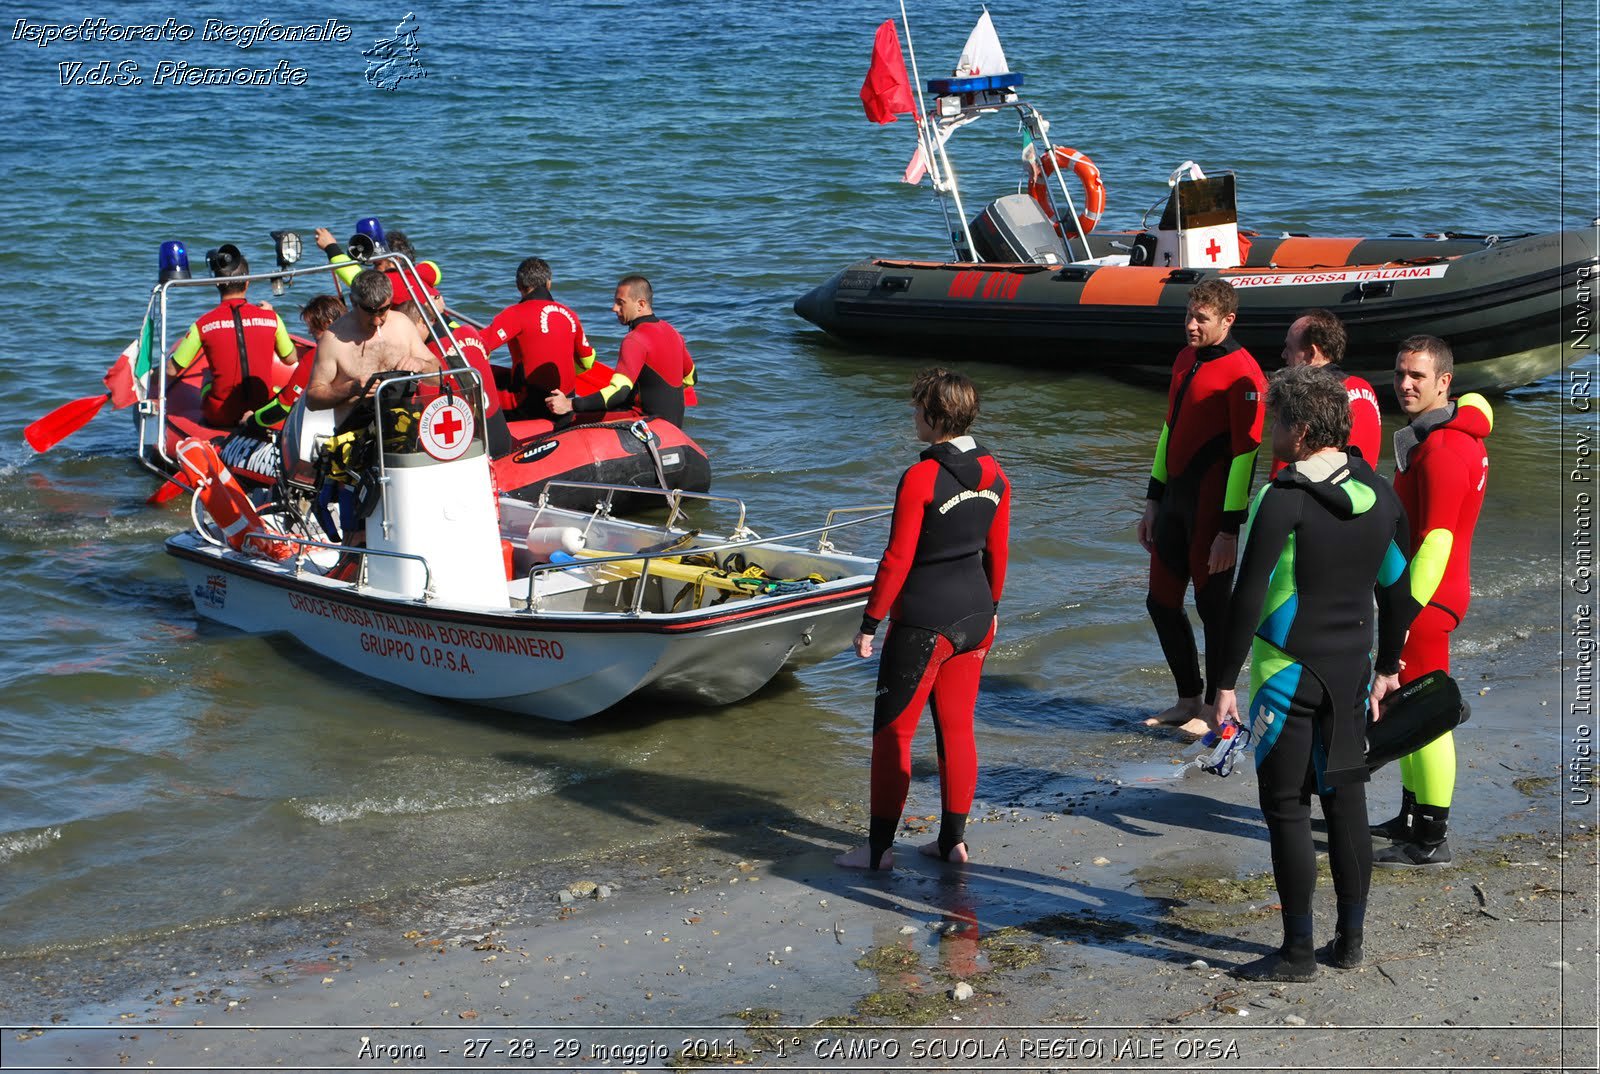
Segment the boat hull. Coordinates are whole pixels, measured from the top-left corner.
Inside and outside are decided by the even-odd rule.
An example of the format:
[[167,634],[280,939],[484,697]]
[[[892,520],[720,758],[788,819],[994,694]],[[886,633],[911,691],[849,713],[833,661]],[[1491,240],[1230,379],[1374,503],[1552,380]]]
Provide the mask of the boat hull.
[[[1190,289],[1203,279],[1225,278],[1239,290],[1240,308],[1233,335],[1267,367],[1273,367],[1290,323],[1308,308],[1325,307],[1340,315],[1350,336],[1344,367],[1381,385],[1389,382],[1397,343],[1413,333],[1435,334],[1449,341],[1456,357],[1456,390],[1500,391],[1528,383],[1561,369],[1593,348],[1563,338],[1564,322],[1580,307],[1580,290],[1592,287],[1597,265],[1594,232],[1579,230],[1488,242],[1478,238],[1254,239],[1247,264],[1233,269],[1195,270],[1138,266],[939,263],[876,259],[855,263],[795,302],[795,312],[840,339],[881,349],[1000,360],[1072,371],[1097,371],[1163,381],[1181,341],[1181,320]],[[1132,232],[1095,236],[1097,251],[1132,244]]]
[[292,563],[274,563],[213,546],[191,532],[169,538],[165,548],[177,561],[199,616],[250,633],[287,635],[348,669],[425,695],[560,721],[580,720],[637,697],[711,706],[731,704],[760,689],[784,668],[831,657],[849,646],[870,587],[870,573],[790,596],[766,597],[685,614],[635,615],[608,613],[555,614],[483,608],[455,608],[402,599],[312,573],[297,573]]

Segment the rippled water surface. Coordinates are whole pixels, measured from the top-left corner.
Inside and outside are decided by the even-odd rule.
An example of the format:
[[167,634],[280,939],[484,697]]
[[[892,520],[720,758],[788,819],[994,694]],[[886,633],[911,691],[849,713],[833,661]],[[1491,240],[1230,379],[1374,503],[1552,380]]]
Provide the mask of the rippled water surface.
[[[0,43],[0,215],[13,233],[0,247],[0,294],[14,404],[0,419],[0,594],[8,659],[0,667],[0,946],[15,951],[387,894],[584,854],[624,854],[694,825],[702,814],[813,814],[864,794],[872,667],[843,657],[778,681],[748,703],[721,711],[617,714],[573,728],[507,720],[355,679],[289,643],[200,626],[160,540],[184,524],[179,510],[145,507],[152,480],[132,462],[129,421],[111,412],[44,457],[22,444],[21,427],[63,401],[87,393],[138,327],[162,239],[183,238],[193,254],[231,240],[264,265],[272,228],[351,230],[358,216],[377,215],[443,264],[451,304],[482,317],[512,300],[516,262],[544,255],[605,358],[619,341],[608,298],[618,276],[640,270],[655,281],[659,311],[686,335],[704,374],[691,431],[713,456],[717,490],[745,498],[762,533],[814,522],[832,505],[886,501],[915,448],[903,395],[916,362],[837,348],[790,312],[794,297],[861,254],[940,255],[940,216],[929,192],[896,183],[914,143],[909,124],[873,128],[855,98],[882,9],[829,3],[656,5],[557,0],[523,10],[459,3],[415,5],[427,76],[387,93],[364,83],[361,50],[391,31],[405,7],[352,18],[349,43]],[[1005,4],[990,7],[1009,55],[1060,140],[1094,156],[1109,186],[1108,225],[1133,226],[1182,159],[1239,170],[1244,223],[1259,229],[1362,234],[1445,229],[1504,233],[1578,226],[1594,215],[1592,74],[1562,86],[1562,57],[1592,60],[1592,27],[1564,43],[1558,4]],[[985,392],[980,434],[1004,460],[1016,487],[1012,573],[980,706],[981,799],[1043,802],[1104,770],[1100,755],[1167,758],[1172,745],[1134,727],[1171,689],[1143,609],[1144,558],[1131,537],[1163,401],[1152,392],[1092,376],[1058,377],[974,355],[967,366]],[[1478,534],[1473,615],[1456,643],[1463,675],[1494,677],[1554,663],[1560,522],[1556,497],[1559,382],[1549,381],[1499,402],[1489,504]],[[103,60],[267,67],[284,58],[307,71],[303,87],[61,86],[58,62]],[[923,76],[947,73],[979,9],[943,0],[912,7]],[[969,184],[1015,183],[1017,138],[1004,122],[961,138]],[[322,22],[326,9],[292,2],[272,10],[282,22]],[[174,9],[130,2],[117,19],[162,21]],[[260,9],[218,3],[216,16],[248,23]],[[918,801],[932,802],[929,764],[919,768]]]

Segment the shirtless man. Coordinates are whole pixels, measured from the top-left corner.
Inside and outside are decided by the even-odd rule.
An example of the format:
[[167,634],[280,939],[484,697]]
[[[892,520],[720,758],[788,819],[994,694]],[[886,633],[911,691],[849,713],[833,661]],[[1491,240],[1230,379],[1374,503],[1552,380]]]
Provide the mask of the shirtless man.
[[358,274],[350,285],[352,307],[320,336],[305,396],[309,409],[339,408],[341,419],[349,406],[362,398],[367,384],[374,374],[386,371],[422,373],[439,371],[438,360],[430,354],[414,324],[407,317],[390,317],[393,293],[387,274],[370,268]]

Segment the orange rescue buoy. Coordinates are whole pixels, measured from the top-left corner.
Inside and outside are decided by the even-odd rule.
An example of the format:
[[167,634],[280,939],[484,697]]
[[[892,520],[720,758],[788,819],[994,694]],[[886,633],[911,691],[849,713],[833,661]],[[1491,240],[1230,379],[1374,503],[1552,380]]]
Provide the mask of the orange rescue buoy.
[[283,536],[265,523],[210,441],[197,438],[187,438],[177,445],[175,451],[179,464],[193,481],[196,495],[220,529],[229,546],[243,552],[247,542],[253,542],[253,549],[275,560],[287,559],[294,554],[294,545],[290,542],[270,540],[259,537],[251,538],[251,533]]
[[1057,231],[1065,234],[1053,208],[1046,188],[1046,177],[1069,165],[1082,183],[1085,191],[1085,209],[1077,218],[1084,234],[1091,232],[1102,218],[1106,200],[1105,188],[1098,168],[1087,156],[1072,148],[1057,146],[1043,158],[1038,178],[1029,184],[1028,192],[1049,219],[1055,223]]

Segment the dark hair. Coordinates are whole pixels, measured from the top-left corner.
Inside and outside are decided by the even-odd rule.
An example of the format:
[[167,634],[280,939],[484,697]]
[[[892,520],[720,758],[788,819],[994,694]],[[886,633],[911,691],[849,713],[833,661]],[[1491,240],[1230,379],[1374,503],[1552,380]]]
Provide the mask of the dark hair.
[[635,299],[641,299],[648,304],[653,305],[653,289],[648,279],[641,275],[633,274],[619,280],[618,287],[627,289],[630,296]]
[[1439,337],[1423,334],[1409,336],[1399,344],[1398,353],[1411,352],[1430,355],[1433,360],[1433,372],[1435,377],[1445,374],[1453,374],[1453,353],[1449,345]]
[[219,281],[216,285],[220,295],[225,296],[243,293],[247,290],[248,281],[239,281],[233,278],[249,275],[249,265],[243,254],[232,244],[224,244],[220,247],[207,253],[207,261],[213,277]]
[[393,290],[386,273],[380,270],[368,268],[358,273],[349,286],[352,300],[356,305],[369,312],[391,302],[393,295]]
[[1202,307],[1210,309],[1223,318],[1236,314],[1238,309],[1238,296],[1232,285],[1221,279],[1209,279],[1196,284],[1189,293],[1188,305],[1192,307]]
[[1271,376],[1266,404],[1274,415],[1275,422],[1288,427],[1304,427],[1304,444],[1306,450],[1315,451],[1330,447],[1342,448],[1348,444],[1351,424],[1348,393],[1340,376],[1327,367],[1304,365],[1280,369]]
[[1315,346],[1335,365],[1343,361],[1348,337],[1341,320],[1329,310],[1319,308],[1306,311],[1298,318],[1305,321],[1301,341],[1304,346]]
[[388,249],[393,253],[402,255],[415,263],[416,259],[416,253],[405,232],[397,229],[388,231],[386,235]]
[[553,278],[550,266],[543,258],[529,257],[519,264],[516,274],[516,285],[520,293],[527,293],[543,288],[547,290]]
[[347,306],[340,296],[332,294],[320,294],[315,296],[302,307],[300,312],[301,316],[314,335],[319,335],[347,312]]
[[940,368],[930,368],[919,372],[913,382],[910,395],[912,403],[922,409],[925,420],[939,438],[950,438],[963,435],[968,432],[979,413],[979,395],[975,385],[965,375]]

